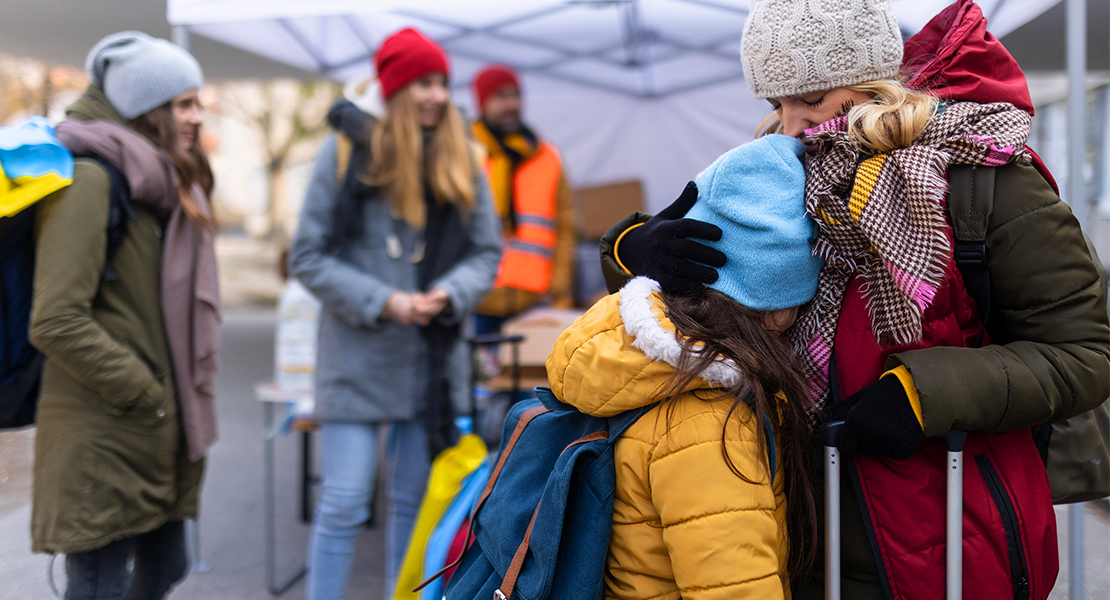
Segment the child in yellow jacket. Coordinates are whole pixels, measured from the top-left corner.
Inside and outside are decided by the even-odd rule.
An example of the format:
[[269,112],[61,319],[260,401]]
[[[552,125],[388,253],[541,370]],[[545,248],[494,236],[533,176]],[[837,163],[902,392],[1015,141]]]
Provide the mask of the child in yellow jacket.
[[813,255],[814,223],[805,214],[803,148],[799,140],[776,134],[731,150],[698,175],[695,186],[688,186],[689,217],[714,224],[722,230],[721,238],[709,242],[729,259],[712,287],[687,295],[665,295],[654,280],[635,278],[618,293],[602,300],[562,334],[546,364],[551,386],[558,399],[594,416],[610,416],[659,402],[624,433],[615,445],[617,484],[606,574],[606,598],[686,600],[790,597],[788,574],[812,561],[813,547],[802,547],[803,532],[814,526],[815,504],[806,459],[812,452],[806,409],[810,397],[788,343],[778,335],[793,324],[799,307],[814,297],[822,261]]

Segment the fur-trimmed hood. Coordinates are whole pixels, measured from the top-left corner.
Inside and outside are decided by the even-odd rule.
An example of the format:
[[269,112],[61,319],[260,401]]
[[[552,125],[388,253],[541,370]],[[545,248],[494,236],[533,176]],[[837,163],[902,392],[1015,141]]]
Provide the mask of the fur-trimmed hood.
[[[547,372],[550,385],[557,398],[586,413],[597,416],[609,416],[654,403],[674,370],[682,349],[674,325],[665,317],[659,284],[645,277],[636,277],[617,293],[602,299],[561,334],[547,360]],[[722,359],[707,369],[683,391],[736,385],[744,375],[734,363]]]
[[[768,452],[759,448],[760,423],[742,402],[734,408],[729,401],[704,401],[717,395],[698,390],[736,383],[745,375],[723,360],[711,366],[679,396],[651,409],[628,428],[612,446],[616,481],[613,493],[613,515],[606,569],[606,597],[624,597],[633,589],[640,598],[790,598],[784,476],[768,477]],[[636,277],[618,292],[599,301],[560,336],[546,362],[551,388],[561,400],[590,415],[606,417],[656,402],[682,350],[673,325],[666,317],[658,282]]]

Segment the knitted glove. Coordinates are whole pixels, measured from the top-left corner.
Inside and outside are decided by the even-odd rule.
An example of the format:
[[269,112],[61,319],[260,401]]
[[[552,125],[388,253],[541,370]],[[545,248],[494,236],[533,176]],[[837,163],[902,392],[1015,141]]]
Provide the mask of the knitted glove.
[[904,387],[897,377],[887,375],[831,407],[829,421],[844,420],[837,438],[837,447],[845,454],[857,453],[867,457],[879,455],[902,459],[911,457],[924,439],[924,432],[912,408]]
[[722,230],[715,225],[695,220],[682,218],[695,203],[698,193],[695,183],[690,180],[680,196],[670,205],[639,227],[628,231],[620,241],[618,248],[618,260],[635,275],[647,276],[659,282],[664,290],[680,293],[691,293],[699,291],[704,284],[715,282],[718,276],[716,269],[725,265],[726,257],[722,252],[690,238],[699,238],[714,241],[721,240]]

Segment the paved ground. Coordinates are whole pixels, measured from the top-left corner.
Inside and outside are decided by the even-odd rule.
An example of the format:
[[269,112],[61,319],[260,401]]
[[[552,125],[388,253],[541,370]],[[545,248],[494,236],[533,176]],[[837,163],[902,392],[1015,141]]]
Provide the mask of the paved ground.
[[[263,411],[252,391],[254,383],[271,378],[272,368],[273,314],[268,311],[240,311],[225,315],[221,374],[218,381],[220,439],[211,452],[201,508],[200,545],[201,559],[212,571],[193,574],[170,596],[175,600],[261,600],[271,597],[266,589],[264,562],[262,440]],[[47,582],[48,557],[29,553],[29,470],[33,432],[0,433],[0,600],[49,600],[53,598]],[[278,510],[278,574],[288,575],[303,563],[308,528],[299,524],[296,484],[299,476],[296,438],[286,436],[277,440]],[[379,529],[369,529],[362,535],[349,598],[380,599],[382,539]],[[298,583],[283,598],[304,598],[303,583]],[[54,568],[60,589],[65,585],[61,559]]]
[[[217,382],[221,439],[211,452],[200,521],[201,558],[212,570],[193,574],[171,595],[174,600],[248,600],[269,598],[265,581],[263,535],[262,450],[261,434],[263,413],[252,392],[253,383],[269,378],[272,371],[273,312],[256,310],[231,312],[225,316],[222,372]],[[51,600],[47,579],[48,557],[29,553],[29,467],[33,432],[0,433],[0,600]],[[279,529],[277,542],[279,573],[286,574],[302,564],[307,528],[298,523],[296,488],[298,474],[295,438],[287,437],[278,440]],[[1088,505],[1085,518],[1086,566],[1087,584],[1084,598],[1110,599],[1110,524],[1106,510]],[[362,537],[349,598],[380,599],[382,543],[380,529],[368,529]],[[1052,600],[1067,599],[1067,523],[1064,511],[1057,511],[1060,517],[1062,570]],[[296,584],[284,598],[303,598],[303,583]],[[61,586],[64,582],[60,560],[54,570]]]

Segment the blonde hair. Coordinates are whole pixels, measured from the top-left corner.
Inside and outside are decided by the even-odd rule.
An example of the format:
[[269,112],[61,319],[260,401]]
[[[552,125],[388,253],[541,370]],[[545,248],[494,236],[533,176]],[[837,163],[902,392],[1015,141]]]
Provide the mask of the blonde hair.
[[[895,149],[909,147],[924,130],[939,108],[939,100],[930,94],[909,89],[899,79],[884,79],[843,86],[847,89],[866,93],[873,98],[869,101],[852,107],[847,111],[849,140],[866,152],[877,154],[888,152]],[[773,133],[782,133],[783,128],[776,113],[771,113],[760,122],[756,129],[756,138]]]
[[772,112],[761,120],[761,122],[757,125],[755,138],[759,138],[771,134],[783,134],[783,126],[776,112]]
[[424,187],[427,182],[437,203],[454,203],[463,213],[472,211],[476,201],[473,166],[463,120],[458,110],[451,102],[446,103],[444,116],[433,129],[426,149],[418,108],[407,87],[388,98],[385,116],[374,129],[371,144],[371,161],[367,183],[384,188],[392,209],[392,213],[414,228],[422,229],[426,222]]
[[846,86],[847,89],[866,93],[872,96],[872,100],[851,108],[848,113],[849,139],[862,149],[871,153],[880,154],[896,149],[909,147],[923,131],[937,111],[940,101],[934,96],[906,88],[900,80],[884,79]]

